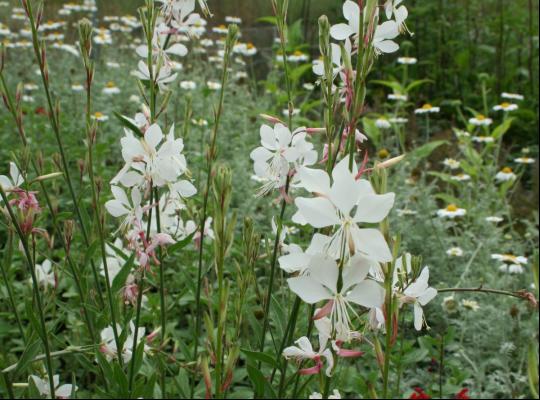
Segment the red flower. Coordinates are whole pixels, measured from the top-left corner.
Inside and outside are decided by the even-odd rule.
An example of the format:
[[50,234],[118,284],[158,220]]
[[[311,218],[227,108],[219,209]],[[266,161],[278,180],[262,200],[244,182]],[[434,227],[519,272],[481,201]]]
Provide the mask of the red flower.
[[416,387],[415,389],[414,387],[414,392],[410,395],[409,399],[423,400],[424,399],[431,399],[431,396],[424,392],[422,388],[418,387]]
[[458,392],[455,396],[454,398],[457,399],[466,400],[470,399],[470,397],[468,393],[469,389],[468,388],[464,388]]

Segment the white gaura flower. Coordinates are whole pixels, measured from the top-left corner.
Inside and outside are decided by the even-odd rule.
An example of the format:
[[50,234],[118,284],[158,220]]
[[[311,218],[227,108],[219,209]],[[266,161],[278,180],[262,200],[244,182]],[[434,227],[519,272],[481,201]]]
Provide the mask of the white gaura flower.
[[338,226],[329,246],[328,253],[336,258],[340,257],[343,246],[348,254],[359,252],[376,261],[387,262],[393,259],[385,239],[378,229],[370,228],[359,229],[358,223],[378,223],[384,219],[394,204],[395,193],[376,194],[368,180],[362,179],[356,179],[357,167],[354,161],[352,171],[349,171],[349,157],[347,156],[337,164],[332,172],[333,184],[330,184],[330,177],[325,171],[306,168],[300,168],[297,175],[299,186],[315,194],[314,198],[297,197],[295,201],[298,210],[292,218],[293,222],[310,225],[316,228],[322,228],[332,226]]
[[[168,28],[165,24],[161,24],[156,27],[152,41],[152,55],[154,62],[158,62],[158,60],[162,60],[162,63],[170,67],[171,65],[169,55],[174,55],[182,57],[187,55],[188,51],[187,47],[180,43],[173,43],[165,49],[164,47],[167,40],[168,33],[166,32]],[[145,43],[136,48],[136,54],[145,59],[148,57],[148,47]]]
[[[70,398],[72,392],[77,391],[77,387],[70,384],[66,384],[60,385],[59,375],[53,375],[54,393],[55,397],[60,398]],[[51,398],[49,379],[46,377],[42,379],[35,375],[30,375],[30,377],[33,381],[40,395],[47,398]]]
[[376,54],[391,53],[395,52],[399,49],[399,45],[391,39],[396,38],[399,34],[399,26],[395,21],[391,20],[383,23],[376,28],[373,39],[373,44],[374,50]]
[[322,358],[326,359],[327,367],[325,372],[327,376],[331,376],[332,369],[334,364],[333,355],[330,349],[326,349],[326,343],[320,343],[320,348],[318,352],[315,352],[308,338],[304,336],[296,341],[297,346],[290,346],[284,349],[282,354],[287,359],[295,359],[296,361],[311,360],[315,362],[315,366],[309,368],[301,369],[298,374],[305,375],[311,375],[319,373],[323,366]]
[[19,170],[17,166],[14,162],[10,162],[9,165],[10,166],[9,171],[9,177],[5,175],[0,175],[0,185],[7,194],[9,194],[8,192],[12,191],[20,187],[24,183],[24,179]]
[[289,245],[289,254],[280,257],[278,261],[281,269],[288,273],[298,273],[303,274],[308,269],[313,257],[320,254],[324,254],[329,244],[331,239],[330,237],[319,233],[315,233],[308,248],[304,253],[299,246],[293,245]]
[[448,218],[452,219],[466,215],[466,210],[462,208],[457,207],[455,204],[451,204],[446,207],[447,208],[441,209],[440,208],[437,212],[438,217],[443,218]]
[[405,288],[400,297],[401,304],[413,304],[414,308],[414,325],[416,330],[421,330],[425,321],[424,314],[422,307],[431,301],[437,294],[437,290],[429,286],[428,282],[429,278],[429,267],[424,267],[419,277],[415,281]]
[[317,160],[317,152],[313,149],[313,145],[307,141],[307,134],[304,128],[300,128],[291,133],[289,129],[282,124],[278,123],[273,128],[267,125],[262,125],[260,129],[261,142],[262,146],[257,148],[251,152],[250,156],[254,163],[254,170],[256,175],[261,178],[268,179],[259,191],[259,195],[264,195],[272,190],[284,187],[286,184],[287,177],[291,171],[303,165],[313,165]]
[[350,329],[351,319],[349,315],[350,311],[357,316],[351,304],[352,303],[369,308],[381,307],[384,300],[384,289],[376,282],[366,278],[374,262],[358,254],[352,257],[344,268],[342,278],[342,287],[338,290],[338,284],[340,269],[334,259],[327,255],[320,254],[311,258],[309,269],[303,276],[289,278],[287,281],[291,290],[305,302],[309,304],[313,304],[323,301],[330,301],[325,308],[329,309],[330,319],[336,332],[336,338],[346,342],[350,341]]
[[502,111],[507,112],[514,111],[518,109],[518,105],[517,104],[513,104],[506,102],[504,102],[500,104],[493,107],[493,110],[496,111]]
[[412,33],[409,31],[405,22],[408,16],[408,12],[407,8],[403,5],[399,6],[404,0],[387,0],[384,5],[386,17],[389,19],[393,16],[397,25],[398,25],[399,32],[404,33],[406,32],[410,34]]
[[171,128],[168,135],[165,138],[158,124],[153,124],[146,131],[143,137],[135,137],[131,131],[125,129],[125,136],[121,139],[122,149],[122,155],[126,164],[111,182],[113,184],[121,183],[125,186],[130,187],[145,187],[146,183],[152,182],[153,185],[159,187],[176,182],[178,178],[187,168],[185,157],[181,154],[184,146],[181,138],[176,139],[174,136],[174,124]]
[[[335,78],[341,69],[341,49],[337,44],[331,43],[331,49],[333,73],[333,78]],[[325,77],[324,62],[322,58],[321,59],[317,59],[312,62],[312,69],[313,73],[319,77]],[[346,39],[346,45],[351,46],[350,41]]]
[[159,87],[162,90],[166,89],[167,84],[172,83],[176,79],[177,75],[176,73],[172,73],[172,68],[166,65],[162,65],[158,70],[157,65],[152,65],[152,77],[150,75],[150,70],[148,66],[145,62],[141,60],[138,64],[138,71],[133,71],[133,75],[139,79],[145,81],[149,81],[151,78]]
[[[109,280],[111,284],[116,276],[120,271],[123,266],[126,262],[126,259],[129,258],[129,251],[123,248],[122,240],[120,238],[116,238],[113,244],[114,247],[123,254],[127,258],[125,259],[120,255],[117,252],[110,244],[106,244],[106,257]],[[103,261],[100,266],[100,275],[105,277],[105,270]]]
[[[336,389],[334,389],[332,394],[328,396],[328,399],[341,399],[341,396],[338,390]],[[323,399],[323,397],[321,393],[317,392],[313,392],[309,397],[309,399]]]
[[108,212],[115,218],[123,217],[123,221],[121,222],[119,230],[125,230],[130,226],[142,220],[143,213],[143,209],[141,206],[142,196],[140,190],[135,187],[131,190],[131,202],[124,190],[120,186],[111,185],[111,192],[113,193],[114,199],[106,202],[105,206]]
[[469,119],[469,123],[475,126],[488,126],[492,124],[493,120],[481,114],[476,115],[476,116]]
[[517,177],[517,176],[512,170],[510,167],[505,167],[495,175],[495,179],[499,182],[514,181]]
[[[112,327],[108,326],[100,332],[101,340],[100,352],[104,354],[106,358],[109,362],[118,357],[118,352]],[[122,356],[124,363],[128,363],[131,360],[133,352],[133,344],[135,329],[134,321],[130,321],[129,326],[129,331],[122,348]],[[144,340],[145,331],[145,327],[139,327],[137,337],[137,345]],[[117,323],[117,330],[118,336],[122,334],[121,326]],[[145,350],[147,348],[145,344]]]
[[52,268],[52,264],[50,260],[46,259],[40,264],[36,264],[35,267],[36,277],[39,285],[46,289],[46,288],[51,287],[56,287],[56,279],[55,274]]

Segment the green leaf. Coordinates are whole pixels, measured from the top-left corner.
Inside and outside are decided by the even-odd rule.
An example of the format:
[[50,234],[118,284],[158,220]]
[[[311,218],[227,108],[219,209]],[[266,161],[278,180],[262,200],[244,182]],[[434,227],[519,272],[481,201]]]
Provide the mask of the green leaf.
[[125,284],[128,276],[131,271],[134,262],[135,254],[132,254],[130,258],[128,259],[114,278],[111,286],[111,290],[113,294],[119,292]]
[[534,394],[534,398],[538,398],[539,394],[538,393],[539,377],[538,368],[537,351],[533,343],[531,342],[528,348],[528,375],[531,392]]
[[394,90],[394,92],[401,94],[405,94],[406,90],[399,82],[395,81],[375,80],[373,80],[369,82],[372,83],[388,87]]
[[444,201],[448,204],[458,204],[461,202],[456,197],[449,195],[445,193],[438,193],[434,195],[435,198],[440,199]]
[[425,144],[417,148],[410,152],[405,156],[408,158],[413,158],[417,160],[420,160],[424,158],[429,157],[434,150],[443,145],[449,143],[445,140],[439,140],[437,141],[433,141]]
[[193,233],[189,235],[185,238],[180,241],[179,241],[172,245],[167,248],[167,252],[168,254],[172,254],[177,251],[181,250],[187,246],[192,240],[195,233],[194,231]]
[[15,370],[15,374],[25,370],[32,361],[37,356],[41,346],[41,340],[36,340],[28,345],[25,349],[18,362]]
[[508,130],[513,122],[513,118],[508,118],[494,129],[491,136],[496,140],[503,136]]
[[409,93],[411,90],[416,88],[424,84],[431,83],[433,83],[433,81],[429,79],[422,79],[420,80],[416,80],[410,83],[406,88],[406,93]]
[[278,368],[279,366],[275,359],[267,353],[252,351],[245,349],[241,349],[242,353],[244,353],[248,360],[256,364],[257,362],[261,362],[269,365],[274,368]]
[[256,398],[278,398],[274,390],[262,373],[259,369],[252,365],[247,365],[247,369],[248,375],[254,386],[255,390]]
[[141,137],[143,135],[140,129],[135,125],[126,117],[115,111],[113,113],[120,122],[124,127],[129,129],[134,132],[137,136]]
[[261,22],[268,23],[273,25],[277,25],[277,18],[273,16],[266,16],[255,19],[257,22]]

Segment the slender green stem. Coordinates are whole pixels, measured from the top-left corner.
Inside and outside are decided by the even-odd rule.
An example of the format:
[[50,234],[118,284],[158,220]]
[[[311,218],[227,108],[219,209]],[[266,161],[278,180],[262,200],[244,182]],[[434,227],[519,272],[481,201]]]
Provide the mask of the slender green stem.
[[[62,232],[58,221],[55,208],[53,206],[46,187],[40,179],[39,184],[41,189],[41,193],[44,195],[47,206],[50,212],[54,231],[59,233],[59,237],[66,254],[66,259],[76,286],[85,318],[85,322],[93,343],[96,343],[96,339],[92,321],[90,315],[86,302],[86,296],[83,290],[79,275],[78,269],[70,254],[70,249]],[[0,80],[7,103],[7,107],[15,122],[17,127],[23,148],[28,151],[31,151],[27,142],[22,123],[22,119],[18,118],[16,113],[12,96],[7,87],[3,73],[0,70]],[[34,171],[38,175],[41,173],[35,161],[32,157],[30,161]],[[98,300],[101,299],[101,295],[98,295]]]
[[[79,224],[85,245],[89,247],[90,243],[88,233],[82,215],[81,208],[77,199],[73,186],[63,143],[61,139],[60,127],[58,119],[58,113],[53,104],[49,86],[48,71],[46,71],[46,61],[44,44],[39,44],[38,34],[32,9],[31,1],[24,1],[22,6],[26,5],[27,9],[27,13],[29,20],[32,33],[32,38],[34,53],[39,66],[43,86],[47,101],[49,119],[55,138],[60,155],[63,173],[65,178]],[[97,291],[97,295],[101,306],[104,304],[96,266],[91,259],[91,265],[94,279]]]
[[12,223],[15,228],[21,243],[31,277],[33,290],[37,305],[37,313],[38,313],[41,330],[40,335],[45,350],[46,358],[46,365],[50,389],[52,399],[55,399],[55,387],[53,379],[53,374],[52,363],[50,353],[49,334],[46,327],[44,314],[44,310],[41,297],[39,290],[39,285],[36,274],[34,261],[28,245],[28,237],[23,232],[13,211],[11,206],[8,201],[7,196],[2,186],[0,184],[0,194],[7,210]]
[[[236,32],[227,40],[223,62],[220,93],[218,107],[215,113],[215,121],[213,129],[207,157],[207,167],[208,173],[204,190],[203,205],[199,229],[200,238],[199,244],[197,286],[196,293],[195,338],[193,342],[193,360],[197,362],[198,352],[198,339],[200,334],[201,322],[201,299],[202,276],[203,262],[205,230],[208,208],[208,198],[212,180],[214,162],[217,156],[217,136],[220,124],[224,101],[225,91],[228,74],[228,69],[230,62],[230,57],[232,48],[236,39]],[[194,389],[194,379],[191,386],[191,395],[193,395]],[[231,28],[229,28],[229,33],[231,36]]]
[[529,301],[528,293],[524,291],[513,292],[509,291],[501,290],[479,287],[477,288],[447,288],[437,289],[438,293],[451,292],[471,292],[493,294],[504,295],[521,299]]
[[4,249],[4,255],[3,260],[0,264],[0,268],[3,278],[5,282],[11,307],[12,307],[13,311],[19,330],[22,339],[26,345],[26,337],[21,320],[19,313],[17,309],[15,299],[12,288],[10,283],[8,274],[6,270],[11,263],[13,244],[13,233],[10,231],[8,231],[8,239]]
[[[92,200],[95,211],[95,218],[98,231],[100,250],[104,273],[107,297],[111,318],[113,334],[118,353],[122,355],[122,346],[118,332],[117,325],[117,318],[114,303],[114,298],[111,287],[106,248],[105,235],[105,231],[102,218],[99,195],[96,189],[96,185],[94,169],[93,149],[97,127],[92,128],[91,121],[91,110],[92,106],[91,97],[91,88],[93,72],[89,66],[86,66],[87,81],[86,90],[86,126],[87,144],[88,166],[88,173],[90,181]],[[120,365],[124,365],[122,357],[118,357]]]

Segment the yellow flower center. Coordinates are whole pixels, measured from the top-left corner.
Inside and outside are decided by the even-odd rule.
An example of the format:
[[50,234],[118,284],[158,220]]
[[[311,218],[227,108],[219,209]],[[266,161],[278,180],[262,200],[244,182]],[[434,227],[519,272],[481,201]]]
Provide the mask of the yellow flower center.
[[95,112],[94,114],[95,118],[101,118],[103,117],[103,113],[99,112]]
[[480,114],[476,116],[476,119],[482,121],[486,119],[486,117],[484,115]]
[[499,105],[503,108],[508,108],[511,104],[507,102],[504,102]]
[[517,257],[512,254],[503,254],[504,258],[513,262],[516,261]]
[[451,204],[446,207],[446,211],[452,212],[456,212],[458,209],[458,208],[455,204]]
[[113,88],[117,86],[113,83],[115,82],[110,81],[106,83],[106,87],[109,88]]
[[247,44],[247,49],[251,49],[255,48],[254,44],[250,42],[248,43]]
[[509,167],[504,167],[502,170],[503,173],[509,174],[513,172],[511,168]]
[[217,27],[220,29],[226,29],[226,26],[222,24]]
[[427,110],[431,109],[434,107],[431,104],[427,103],[423,105],[422,108],[422,109]]
[[301,51],[297,50],[293,53],[295,56],[302,56],[303,54]]

